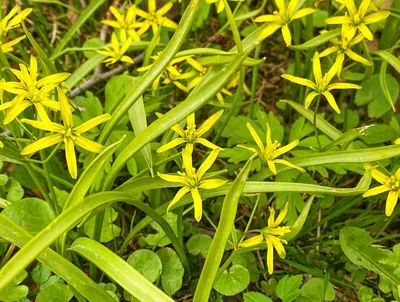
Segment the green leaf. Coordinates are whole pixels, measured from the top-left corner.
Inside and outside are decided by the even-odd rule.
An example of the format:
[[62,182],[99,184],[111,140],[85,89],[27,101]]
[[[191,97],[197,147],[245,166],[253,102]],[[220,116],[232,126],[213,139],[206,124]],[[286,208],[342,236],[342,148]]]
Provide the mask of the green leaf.
[[331,283],[328,282],[325,286],[325,280],[318,278],[313,278],[304,285],[301,290],[301,296],[296,300],[299,302],[313,302],[330,301],[334,300],[335,296],[335,292]]
[[85,97],[81,96],[78,96],[74,98],[76,105],[80,108],[82,120],[85,122],[93,118],[102,114],[103,114],[103,108],[101,103],[99,99],[90,92],[88,90]]
[[[143,101],[143,97],[140,97],[132,106],[129,110],[128,113],[132,127],[135,133],[135,136],[137,136],[147,128],[147,121],[144,103]],[[150,172],[154,177],[152,156],[150,144],[146,144],[141,151],[145,159]],[[127,95],[131,91],[132,87],[137,80],[136,78],[132,77],[127,77],[126,87]]]
[[366,286],[361,286],[358,291],[358,298],[360,302],[384,302],[386,301],[382,298],[375,295],[372,289]]
[[[100,242],[108,242],[115,238],[119,236],[122,228],[112,223],[118,218],[118,214],[112,207],[108,207],[105,211],[101,232]],[[93,238],[94,234],[95,223],[96,217],[92,217],[91,219],[87,221],[84,225],[84,230],[85,234],[91,238]]]
[[387,81],[386,72],[387,66],[387,62],[382,62],[379,75],[379,81],[380,87],[386,99],[386,100],[391,107],[394,113],[396,111],[395,106],[396,105],[394,105],[396,101],[392,99],[388,88]]
[[[362,88],[357,90],[354,102],[358,106],[362,106],[368,103],[368,116],[371,118],[378,118],[382,117],[385,113],[391,109],[391,105],[387,101],[384,93],[381,88],[380,83],[379,74],[375,74],[367,80],[361,84]],[[391,100],[397,101],[397,96],[399,93],[399,85],[396,80],[396,79],[386,73],[385,78],[387,84],[388,90]]]
[[[95,37],[97,38],[92,38],[87,40],[83,45],[82,47],[85,48],[101,48],[104,46],[104,42],[99,38]],[[90,59],[96,55],[98,53],[94,50],[88,50],[83,52],[85,57],[88,59]]]
[[128,265],[129,264],[151,282],[155,282],[161,274],[162,268],[162,263],[158,255],[150,250],[143,249],[135,251],[131,254],[127,260]]
[[52,57],[56,56],[63,50],[70,40],[84,23],[92,16],[95,12],[105,1],[106,0],[99,0],[95,1],[92,1],[81,14],[69,29],[67,33],[64,34],[62,40],[58,42],[57,46],[54,50],[52,54]]
[[182,279],[184,275],[184,270],[183,266],[178,257],[175,251],[170,248],[163,248],[156,252],[160,259],[162,264],[161,283],[164,290],[167,294],[171,296],[175,294],[182,286]]
[[123,74],[111,77],[111,78],[107,83],[105,87],[105,103],[104,108],[105,112],[110,113],[111,113],[111,108],[115,108],[119,102],[121,102],[124,97],[126,94],[126,84],[128,76],[127,72]]
[[276,287],[276,295],[285,302],[289,302],[293,301],[300,295],[301,291],[300,289],[299,289],[302,284],[303,277],[302,275],[298,275],[292,276],[286,275],[281,279],[280,279]]
[[193,255],[197,256],[197,255],[201,254],[202,257],[206,258],[209,249],[212,241],[212,239],[210,236],[203,234],[196,234],[189,239],[187,243],[187,248],[189,252]]
[[328,12],[324,10],[317,9],[312,15],[313,21],[313,26],[319,28],[323,28],[327,25],[325,21],[329,16]]
[[[152,228],[156,230],[158,232],[155,234],[149,234],[145,239],[148,244],[151,245],[163,247],[171,243],[170,239],[166,235],[163,229],[158,223],[154,221],[150,224]],[[175,235],[178,233],[177,226],[177,215],[171,212],[170,212],[162,217],[165,219],[165,220],[171,227]]]
[[291,232],[282,236],[282,238],[288,241],[290,241],[294,239],[299,233],[303,227],[304,224],[308,217],[308,214],[312,204],[314,198],[313,194],[307,201],[303,208],[302,212],[301,213],[295,222],[291,227]]
[[21,271],[15,278],[12,283],[0,291],[0,300],[3,301],[16,301],[23,298],[27,296],[29,289],[27,286],[23,285],[18,285],[27,277],[28,273],[25,271]]
[[233,265],[229,270],[225,270],[220,277],[214,284],[214,289],[225,296],[233,296],[241,292],[246,289],[250,282],[250,277],[249,273],[246,268],[240,265]]
[[[249,160],[243,168],[227,193],[224,200],[221,212],[221,216],[216,233],[215,234],[209,250],[207,254],[207,257],[201,273],[197,288],[194,297],[194,302],[208,301],[209,296],[221,261],[224,253],[226,244],[231,232],[234,221],[236,216],[239,199],[241,195],[253,160]],[[248,274],[248,279],[250,278]]]
[[67,285],[63,284],[56,284],[49,287],[42,291],[40,291],[36,298],[36,302],[67,302],[71,300],[73,296],[72,292]]
[[72,88],[76,85],[88,74],[106,58],[107,57],[101,54],[97,54],[88,60],[77,68],[65,82],[66,86],[71,89]]
[[289,48],[297,50],[304,50],[313,49],[323,44],[340,35],[341,34],[341,30],[340,29],[336,29],[334,30],[328,31],[315,37],[300,45],[295,45],[289,46]]
[[375,124],[374,126],[367,129],[366,128],[365,134],[361,138],[364,142],[370,145],[383,143],[391,140],[397,138],[396,135],[395,130],[389,126],[384,124]]
[[32,278],[34,282],[39,284],[43,283],[48,280],[51,274],[51,270],[44,265],[40,263],[38,263],[32,272]]
[[248,293],[243,294],[244,302],[272,302],[272,300],[268,297],[263,294],[256,292],[248,292]]
[[9,178],[9,179],[5,187],[6,192],[7,190],[6,199],[12,202],[14,202],[20,200],[24,195],[24,191],[20,183],[12,178]]
[[[36,258],[43,264],[73,287],[87,299],[90,301],[96,301],[113,302],[114,300],[110,297],[106,291],[93,281],[80,269],[48,247],[45,253],[39,254]],[[21,247],[27,244],[33,237],[32,235],[25,231],[9,219],[4,215],[0,214],[0,237],[1,237]]]
[[38,233],[48,225],[55,217],[55,215],[48,203],[43,200],[36,198],[26,198],[15,202],[9,205],[2,213],[8,217],[17,224],[29,232],[34,235]]
[[[70,249],[80,254],[99,267],[101,270],[118,284],[138,299],[142,301],[174,301],[130,265],[111,251],[99,243],[91,239],[82,237],[74,241]],[[155,255],[159,261],[159,265],[161,266],[161,262],[156,254]],[[135,252],[136,253],[142,250],[140,250]]]
[[234,258],[232,262],[233,265],[241,265],[248,270],[248,271],[250,275],[250,281],[253,282],[257,282],[259,278],[259,271],[257,267],[256,259],[253,253],[251,252],[246,252],[248,253],[243,253],[236,256]]
[[377,51],[372,54],[375,54],[379,56],[385,61],[395,68],[398,73],[400,73],[400,60],[397,58],[392,54],[387,51]]
[[400,277],[394,273],[394,268],[387,264],[381,263],[381,261],[386,259],[391,252],[389,251],[371,246],[374,240],[367,231],[354,227],[345,227],[340,232],[340,244],[344,253],[349,259],[352,262],[356,265],[361,266],[378,274],[396,285],[400,284]]

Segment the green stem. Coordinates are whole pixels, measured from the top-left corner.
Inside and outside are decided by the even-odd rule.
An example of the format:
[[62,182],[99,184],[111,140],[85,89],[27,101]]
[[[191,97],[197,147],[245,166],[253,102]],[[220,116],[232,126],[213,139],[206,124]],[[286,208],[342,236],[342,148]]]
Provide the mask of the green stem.
[[315,108],[314,113],[313,121],[314,131],[318,145],[319,150],[323,149],[322,148],[318,134],[317,123],[317,114],[320,103],[321,96],[319,94],[318,97],[317,103]]
[[234,38],[239,54],[243,52],[243,46],[238,28],[237,28],[235,20],[231,10],[229,4],[227,0],[223,0],[225,5],[225,9],[228,19]]
[[[253,68],[252,80],[251,93],[251,97],[250,102],[251,100],[250,112],[249,110],[250,115],[250,119],[252,119],[254,115],[254,106],[256,102],[256,94],[258,78],[259,68],[260,67],[256,66],[254,67]],[[261,44],[260,44],[256,46],[254,56],[255,59],[259,59]]]

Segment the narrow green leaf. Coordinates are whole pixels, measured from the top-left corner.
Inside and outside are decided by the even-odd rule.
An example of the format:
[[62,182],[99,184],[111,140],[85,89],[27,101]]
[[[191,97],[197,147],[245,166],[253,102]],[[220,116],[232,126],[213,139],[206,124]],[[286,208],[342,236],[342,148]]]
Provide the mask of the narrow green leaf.
[[225,250],[225,246],[230,234],[236,216],[239,199],[243,191],[252,162],[250,159],[243,168],[230,188],[225,197],[222,207],[219,224],[216,232],[208,252],[197,286],[193,301],[195,302],[208,301],[211,290],[212,290],[216,275]]
[[[200,64],[205,66],[222,65],[231,63],[232,61],[236,59],[235,53],[234,53],[229,56],[225,56],[227,55],[222,56],[218,55],[214,56],[201,57],[197,60]],[[265,61],[265,58],[259,59],[247,58],[243,61],[242,65],[247,66],[252,66],[250,67],[258,66],[262,65]]]
[[291,232],[284,235],[281,237],[287,241],[291,241],[292,240],[298,235],[307,219],[308,215],[310,209],[315,196],[311,195],[304,206],[302,211],[295,222],[291,227]]
[[255,10],[242,14],[239,15],[235,17],[235,21],[240,21],[245,20],[249,18],[252,18],[256,16],[262,12],[262,11],[265,7],[267,0],[262,0],[262,3],[261,3],[259,8]]
[[70,89],[74,87],[88,74],[106,58],[104,55],[96,53],[96,54],[84,63],[74,71],[71,75],[65,82],[66,86]]
[[340,35],[341,33],[341,29],[334,29],[319,35],[315,37],[300,45],[293,45],[288,47],[295,50],[306,50],[313,49],[323,44]]
[[156,286],[154,285],[125,261],[110,250],[92,239],[82,237],[75,240],[70,249],[82,255],[97,266],[107,275],[136,298],[141,301],[175,301],[167,295]]
[[398,73],[400,73],[400,60],[394,56],[394,55],[387,51],[377,51],[372,54],[375,54],[381,57],[384,61],[388,63],[394,68],[395,68]]
[[[38,255],[37,259],[57,275],[66,281],[69,285],[73,287],[87,299],[90,301],[96,301],[115,302],[111,296],[100,286],[90,279],[85,273],[63,257],[48,247],[44,252]],[[22,247],[30,241],[34,237],[17,225],[4,215],[0,214],[0,237],[5,239],[20,247]]]
[[365,126],[349,130],[342,135],[340,137],[329,144],[322,149],[321,152],[324,152],[338,145],[347,146],[356,139],[361,136],[365,135],[365,131],[369,128],[375,126],[373,125],[368,125],[370,126]]
[[392,99],[388,88],[387,81],[386,73],[387,65],[388,64],[387,61],[383,61],[385,62],[382,62],[379,75],[379,83],[385,97],[385,98],[389,104],[392,108],[393,112],[396,112],[395,105]]
[[95,1],[91,1],[91,2],[73,24],[68,31],[63,37],[61,41],[58,44],[55,50],[53,51],[52,56],[56,56],[59,52],[61,52],[70,40],[79,29],[94,13],[105,1],[106,0],[97,0]]
[[[141,96],[137,102],[135,102],[129,110],[128,114],[136,137],[147,128],[147,121],[143,97]],[[154,177],[152,156],[150,144],[146,144],[141,151],[145,159],[150,172],[153,177]],[[133,77],[127,77],[126,90],[126,94],[129,94],[133,86],[137,79]]]

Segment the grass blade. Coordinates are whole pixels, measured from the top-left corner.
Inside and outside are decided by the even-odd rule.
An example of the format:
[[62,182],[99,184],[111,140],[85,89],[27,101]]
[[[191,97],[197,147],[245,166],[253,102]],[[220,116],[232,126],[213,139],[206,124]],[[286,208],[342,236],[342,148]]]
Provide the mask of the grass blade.
[[[98,301],[111,302],[115,301],[104,289],[92,280],[82,271],[67,260],[48,247],[45,251],[37,256],[38,260],[73,287],[87,299],[90,301]],[[33,237],[33,236],[9,219],[7,216],[0,214],[0,236],[18,246],[21,247],[28,243]]]
[[175,301],[167,295],[156,286],[146,279],[146,278],[113,252],[94,240],[82,237],[75,240],[75,241],[69,249],[80,254],[96,265],[107,275],[131,294],[140,301]]
[[387,51],[377,51],[372,54],[375,54],[381,57],[384,61],[388,63],[394,68],[395,68],[398,73],[400,73],[400,60],[394,56],[394,55]]
[[208,301],[210,293],[212,289],[216,275],[224,253],[226,244],[235,221],[239,199],[243,191],[244,186],[248,176],[252,162],[251,158],[243,168],[230,188],[225,197],[222,207],[219,224],[216,232],[208,252],[196,289],[193,301],[195,302]]

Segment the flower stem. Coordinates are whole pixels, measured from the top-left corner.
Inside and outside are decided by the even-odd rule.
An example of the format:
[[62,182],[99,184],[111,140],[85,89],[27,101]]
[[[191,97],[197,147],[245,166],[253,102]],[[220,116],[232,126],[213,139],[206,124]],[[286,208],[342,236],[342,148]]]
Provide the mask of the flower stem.
[[321,96],[319,94],[316,106],[314,112],[313,123],[315,136],[317,141],[319,150],[321,150],[322,149],[318,134],[317,123],[317,113],[320,103]]

